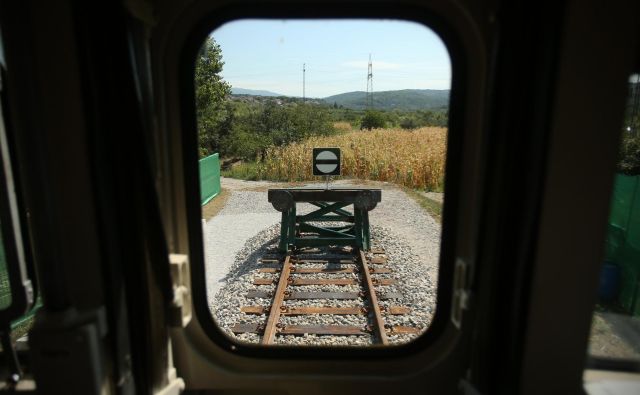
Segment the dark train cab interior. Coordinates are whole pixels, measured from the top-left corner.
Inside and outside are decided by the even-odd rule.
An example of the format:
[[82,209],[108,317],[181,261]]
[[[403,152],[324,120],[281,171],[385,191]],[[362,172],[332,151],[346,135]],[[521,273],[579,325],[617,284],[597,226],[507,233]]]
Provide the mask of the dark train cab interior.
[[[624,381],[618,394],[638,393],[639,361],[607,361],[589,357],[587,351],[616,162],[630,75],[640,72],[640,1],[566,1],[544,2],[417,0],[310,0],[242,0],[4,1],[0,2],[1,122],[0,218],[11,282],[12,304],[0,312],[5,336],[10,322],[42,300],[26,344],[15,345],[3,338],[3,392],[50,394],[335,394],[370,393],[491,394],[581,394],[590,380]],[[208,313],[201,291],[189,285],[201,280],[200,205],[191,196],[196,161],[193,104],[193,55],[206,35],[222,23],[242,18],[291,19],[348,18],[397,19],[421,22],[439,34],[449,50],[454,74],[451,91],[447,169],[437,326],[416,344],[387,350],[266,350],[217,341],[202,316]],[[174,290],[186,286],[189,296],[180,300]]]

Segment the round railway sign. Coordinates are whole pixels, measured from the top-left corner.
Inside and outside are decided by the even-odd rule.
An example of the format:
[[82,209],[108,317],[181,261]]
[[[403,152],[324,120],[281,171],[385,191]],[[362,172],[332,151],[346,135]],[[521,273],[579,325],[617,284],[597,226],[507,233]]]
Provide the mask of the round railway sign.
[[323,176],[340,175],[340,148],[313,148],[313,175],[318,176]]

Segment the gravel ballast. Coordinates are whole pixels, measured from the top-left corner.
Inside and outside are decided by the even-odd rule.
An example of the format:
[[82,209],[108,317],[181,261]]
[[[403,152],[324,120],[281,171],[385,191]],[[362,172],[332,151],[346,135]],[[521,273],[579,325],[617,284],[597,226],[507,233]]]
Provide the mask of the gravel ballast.
[[[231,337],[244,342],[259,343],[260,335],[250,333],[233,334],[230,328],[237,324],[260,324],[265,322],[267,315],[249,315],[240,311],[241,306],[270,305],[271,299],[246,298],[248,290],[275,291],[275,285],[252,285],[255,278],[267,278],[277,280],[279,273],[258,273],[258,268],[273,267],[268,263],[260,263],[261,256],[274,254],[278,242],[280,214],[267,202],[266,189],[270,184],[260,185],[264,190],[255,189],[247,190],[248,182],[238,188],[236,180],[223,181],[223,187],[231,188],[231,195],[226,205],[218,214],[203,225],[205,248],[208,303],[214,318],[223,331]],[[400,292],[403,298],[390,301],[380,301],[381,306],[404,306],[410,308],[410,313],[402,315],[385,315],[385,324],[407,326],[427,330],[435,311],[440,235],[440,225],[400,189],[383,182],[363,187],[382,188],[382,201],[370,214],[372,247],[384,249],[389,262],[384,265],[393,271],[388,274],[376,274],[376,278],[393,278],[399,280],[395,285],[376,286],[377,293]],[[276,344],[367,346],[372,344],[372,336],[324,336],[308,334],[301,336],[276,336]],[[300,316],[283,316],[279,322],[289,325],[350,325],[363,327],[369,322],[366,315],[304,315]],[[363,306],[362,298],[353,300],[286,300],[284,306],[327,306],[340,307]],[[295,286],[295,291],[323,291],[357,292],[362,289],[357,285],[338,286],[334,285],[309,286]],[[307,278],[358,278],[356,273],[293,275]],[[388,337],[392,344],[408,342],[418,335],[392,335]],[[299,204],[299,212],[304,213],[311,208]],[[305,264],[304,267],[322,267],[322,264]],[[342,182],[341,187],[349,184]]]

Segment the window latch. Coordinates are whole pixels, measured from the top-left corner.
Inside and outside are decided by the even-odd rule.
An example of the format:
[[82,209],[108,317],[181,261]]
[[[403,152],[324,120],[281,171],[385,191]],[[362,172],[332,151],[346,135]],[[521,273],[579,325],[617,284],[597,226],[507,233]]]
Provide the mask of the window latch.
[[469,264],[460,258],[458,258],[455,263],[454,276],[454,288],[451,316],[451,320],[458,330],[461,328],[463,312],[465,310],[469,307],[471,293],[469,289]]
[[176,327],[186,327],[192,317],[192,303],[190,281],[190,275],[188,259],[187,255],[177,254],[169,254],[171,278],[173,291],[173,299],[171,309],[171,317],[169,317],[170,325]]

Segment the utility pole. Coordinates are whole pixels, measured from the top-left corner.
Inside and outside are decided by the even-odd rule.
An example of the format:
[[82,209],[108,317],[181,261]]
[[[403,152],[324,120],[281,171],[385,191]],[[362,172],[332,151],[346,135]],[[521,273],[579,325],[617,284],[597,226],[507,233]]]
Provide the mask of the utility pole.
[[367,77],[366,105],[367,109],[372,109],[373,105],[373,83],[372,70],[372,66],[371,53],[369,56],[368,70]]
[[303,104],[305,101],[305,77],[306,67],[305,69],[306,64],[304,62],[303,65],[303,96]]

